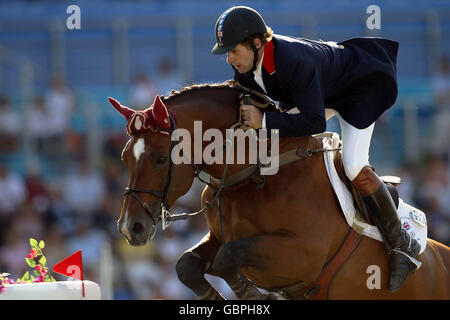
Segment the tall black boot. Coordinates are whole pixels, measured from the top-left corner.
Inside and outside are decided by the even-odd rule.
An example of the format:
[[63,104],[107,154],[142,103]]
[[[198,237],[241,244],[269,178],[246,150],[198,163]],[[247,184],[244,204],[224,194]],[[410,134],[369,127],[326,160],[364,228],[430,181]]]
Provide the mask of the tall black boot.
[[418,256],[420,249],[420,245],[401,227],[401,223],[398,217],[395,205],[387,188],[371,167],[365,166],[353,181],[359,191],[363,196],[365,202],[369,209],[369,213],[379,230],[382,236],[390,258],[390,274],[389,289],[393,292],[399,290],[410,274],[418,270],[421,266],[421,262],[414,258]]

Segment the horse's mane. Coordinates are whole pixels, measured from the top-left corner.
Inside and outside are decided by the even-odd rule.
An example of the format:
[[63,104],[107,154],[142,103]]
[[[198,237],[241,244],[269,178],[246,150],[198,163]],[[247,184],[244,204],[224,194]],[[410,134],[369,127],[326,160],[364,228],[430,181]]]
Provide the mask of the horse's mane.
[[243,92],[242,89],[233,86],[229,83],[227,82],[223,82],[225,83],[212,83],[196,84],[189,86],[184,87],[177,91],[178,90],[172,90],[169,96],[165,96],[161,97],[165,102],[172,99],[185,95],[185,94],[193,92],[202,90],[223,89],[232,90],[236,91]]
[[232,80],[228,80],[222,83],[212,83],[196,84],[189,86],[184,87],[179,90],[172,90],[169,96],[161,96],[162,100],[166,102],[175,98],[183,96],[190,93],[197,92],[204,90],[206,91],[213,90],[225,90],[229,92],[234,91],[235,93],[242,94],[250,95],[252,104],[259,108],[267,108],[266,111],[280,111],[275,104],[268,99],[265,95],[249,88],[242,86],[239,82]]

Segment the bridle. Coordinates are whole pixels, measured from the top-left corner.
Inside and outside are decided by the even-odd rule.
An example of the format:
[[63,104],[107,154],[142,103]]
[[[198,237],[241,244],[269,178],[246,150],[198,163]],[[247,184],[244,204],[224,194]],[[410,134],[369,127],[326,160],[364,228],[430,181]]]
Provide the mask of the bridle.
[[[168,203],[168,196],[172,181],[173,174],[174,170],[174,164],[171,160],[170,162],[166,184],[163,190],[147,190],[128,187],[125,188],[125,196],[129,195],[135,198],[141,205],[151,218],[154,228],[160,220],[164,220],[163,216],[168,215],[169,213],[170,207]],[[144,201],[139,195],[139,193],[148,193],[153,195],[162,200],[161,203],[161,215],[156,217],[153,215],[147,202]],[[171,134],[176,128],[176,123],[173,116],[169,113],[170,120],[173,128],[170,132]],[[176,143],[177,145],[176,141],[173,141],[171,147],[171,152]]]
[[[147,213],[151,219],[154,227],[160,222],[162,223],[162,230],[166,229],[171,222],[177,220],[186,219],[204,212],[207,209],[213,205],[221,193],[217,192],[212,202],[207,202],[207,205],[202,209],[194,213],[170,214],[170,206],[168,202],[168,197],[172,182],[173,174],[175,166],[169,157],[170,164],[169,167],[166,184],[163,190],[148,190],[129,187],[125,187],[125,196],[129,195],[136,199]],[[160,199],[161,199],[161,214],[157,216],[153,215],[148,203],[143,200],[139,195],[139,193],[146,193],[151,194]],[[194,177],[197,177],[201,181],[216,189],[218,188],[200,177],[200,173],[203,169],[204,165],[200,166],[200,167],[192,163],[191,164],[194,169]],[[172,129],[169,133],[170,135],[176,128],[176,122],[171,113],[169,113]],[[173,141],[171,147],[170,152],[171,154],[173,148],[177,145],[177,141]],[[224,173],[226,176],[227,164]],[[219,191],[223,189],[219,187]]]
[[[224,185],[229,163],[225,163],[223,175],[218,187],[210,182],[202,179],[200,175],[205,165],[200,167],[191,162],[191,164],[194,170],[194,177],[196,177],[202,182],[211,187],[215,192],[214,197],[211,202],[206,202],[206,206],[202,209],[193,213],[186,213],[171,215],[170,212],[170,207],[168,203],[168,196],[172,180],[174,168],[174,164],[169,157],[170,163],[166,184],[163,190],[147,190],[130,187],[125,187],[125,196],[129,195],[135,198],[149,215],[152,221],[154,228],[161,221],[163,230],[173,221],[188,218],[202,213],[213,205],[217,201],[219,206],[220,226],[222,230],[221,207],[221,196],[226,189]],[[153,195],[162,200],[161,203],[161,214],[155,217],[152,213],[149,206],[139,195],[139,193],[148,193]],[[250,99],[250,93],[255,93],[255,91],[241,86],[237,81],[233,81],[231,84],[244,92],[239,98]],[[174,116],[169,112],[169,116],[171,123],[171,129],[168,133],[171,135],[177,128]],[[263,95],[256,93],[260,98],[262,97],[267,103],[263,106],[274,105],[270,100],[266,99]],[[248,99],[247,104],[251,103],[260,107],[263,105],[252,100],[251,102]],[[244,126],[242,123],[238,122],[229,129],[233,129],[238,126],[240,127]],[[170,153],[177,143],[176,141],[173,141],[171,146]],[[225,141],[224,148],[226,143]]]
[[[217,200],[219,209],[220,225],[221,232],[223,237],[222,225],[221,202],[221,197],[226,188],[224,187],[224,183],[228,168],[228,163],[225,164],[224,171],[219,186],[217,186],[201,178],[200,174],[205,165],[199,167],[193,163],[190,163],[194,170],[194,178],[197,177],[202,182],[215,189],[215,192],[212,201],[207,201],[204,208],[196,212],[192,213],[170,214],[170,206],[168,203],[168,196],[170,189],[175,166],[169,157],[170,162],[166,184],[163,190],[148,190],[129,187],[125,187],[125,196],[129,195],[135,198],[141,205],[151,218],[153,225],[155,231],[156,225],[161,221],[163,230],[167,228],[170,222],[189,218],[202,213],[213,205]],[[139,193],[148,193],[153,195],[162,200],[161,203],[161,213],[158,217],[153,215],[149,205],[139,195]],[[175,119],[169,111],[169,113],[172,129],[169,133],[171,134],[177,128]],[[170,153],[177,144],[177,142],[173,141],[171,146]],[[242,123],[237,123],[230,128],[234,128]],[[150,238],[151,240],[155,233],[153,233]]]
[[[162,225],[162,230],[165,230],[172,221],[183,220],[200,214],[211,207],[217,202],[218,208],[219,224],[222,241],[225,242],[225,238],[223,233],[222,212],[222,194],[231,187],[242,183],[256,176],[260,179],[262,179],[262,183],[259,182],[258,189],[264,185],[264,179],[260,174],[261,163],[258,162],[256,169],[252,171],[244,177],[239,179],[231,185],[226,184],[227,173],[228,169],[228,162],[225,160],[224,170],[221,178],[218,183],[214,184],[201,178],[200,174],[204,168],[205,164],[198,166],[191,162],[190,163],[194,170],[194,176],[214,190],[214,195],[212,201],[206,201],[206,205],[201,210],[191,213],[171,214],[168,202],[168,197],[172,181],[175,165],[169,156],[170,162],[166,184],[163,190],[148,190],[129,187],[125,187],[125,196],[129,195],[135,198],[141,205],[151,218],[153,225],[153,231],[156,231],[156,226],[160,221]],[[328,149],[325,148],[312,150],[302,147],[290,151],[295,151],[295,155],[289,160],[285,162],[286,164],[293,161],[310,157],[314,153],[321,152],[336,151],[342,148]],[[153,215],[149,206],[139,195],[139,193],[148,193],[153,195],[161,200],[161,213],[158,217]],[[172,130],[168,133],[171,135],[176,128],[176,122],[172,114],[169,112]],[[245,126],[240,121],[229,127],[232,129]],[[178,143],[177,141],[172,141],[170,155],[173,149]],[[152,233],[149,238],[152,239],[156,232]],[[230,143],[232,141],[225,141],[224,148],[226,143]]]

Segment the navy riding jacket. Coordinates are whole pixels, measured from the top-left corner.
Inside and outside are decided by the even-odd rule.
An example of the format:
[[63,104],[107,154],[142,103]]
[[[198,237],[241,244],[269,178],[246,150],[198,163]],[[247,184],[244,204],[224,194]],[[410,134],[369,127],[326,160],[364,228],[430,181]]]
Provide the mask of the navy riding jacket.
[[[396,60],[399,42],[380,38],[355,38],[340,42],[327,42],[283,36],[274,34],[272,41],[266,43],[262,67],[262,78],[269,97],[280,102],[280,106],[284,111],[295,106],[301,111],[295,115],[284,112],[266,112],[266,129],[280,129],[280,137],[309,135],[323,132],[326,128],[325,108],[335,109],[350,124],[360,129],[368,127],[386,110],[394,104],[398,94],[396,74]],[[236,69],[234,78],[243,85],[265,94],[261,87],[255,82],[253,71],[241,75]]]

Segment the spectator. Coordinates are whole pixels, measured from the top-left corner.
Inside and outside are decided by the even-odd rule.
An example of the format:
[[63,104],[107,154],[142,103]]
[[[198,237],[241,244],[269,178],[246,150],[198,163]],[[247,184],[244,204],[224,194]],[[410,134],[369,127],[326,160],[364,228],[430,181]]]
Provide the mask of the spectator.
[[22,276],[26,270],[28,272],[28,266],[24,259],[29,252],[29,240],[24,238],[17,235],[16,230],[9,228],[7,230],[3,229],[5,233],[5,240],[3,246],[0,247],[0,264],[1,268],[0,273],[6,272],[11,274],[10,278],[15,279]]
[[39,172],[36,166],[30,167],[27,175],[25,179],[25,184],[27,192],[27,201],[33,204],[34,208],[40,213],[48,211],[50,204],[50,199],[48,187],[46,182],[42,177]]
[[44,233],[45,228],[44,224],[44,220],[41,214],[39,214],[31,202],[25,202],[20,208],[15,215],[10,227],[14,232],[14,233],[17,238],[24,239],[28,241],[29,238],[41,239]]
[[450,119],[450,64],[447,57],[445,56],[441,60],[440,72],[436,75],[432,81],[432,87],[436,106],[436,110],[433,121],[434,122],[433,127],[432,150],[440,153],[449,157],[450,155],[450,145],[448,142],[450,139],[450,125],[449,127]]
[[100,207],[103,199],[105,186],[103,176],[89,168],[89,164],[87,159],[82,159],[78,165],[78,168],[67,176],[63,184],[63,198],[67,203],[75,212],[75,214],[81,217],[85,217],[94,214],[92,213]]
[[153,102],[156,95],[160,94],[160,90],[148,77],[145,73],[141,72],[136,75],[136,80],[135,85],[131,88],[130,97],[130,103],[132,108],[137,110],[141,109],[145,109],[149,107]]
[[21,176],[10,171],[6,164],[0,164],[0,217],[6,218],[16,212],[26,199],[27,193],[24,180]]
[[48,215],[53,222],[57,227],[65,238],[69,237],[75,233],[75,226],[76,218],[74,214],[72,209],[67,202],[64,201],[61,188],[57,185],[49,185],[50,205]]
[[114,193],[106,192],[102,200],[102,203],[100,208],[94,212],[93,219],[93,226],[97,228],[101,229],[107,232],[112,237],[118,234],[117,225],[116,223],[119,218],[121,210],[122,204],[122,197],[119,196],[119,193]]
[[77,221],[76,233],[67,240],[66,245],[68,252],[74,253],[79,250],[82,250],[83,260],[83,264],[86,278],[95,282],[99,282],[99,266],[102,247],[109,239],[107,235],[104,231],[97,228],[91,227],[91,219],[86,218],[82,218]]
[[36,97],[33,102],[30,109],[26,115],[26,121],[30,136],[31,140],[39,154],[45,152],[45,148],[48,140],[52,134],[50,117],[48,112],[45,106],[45,100],[41,97]]
[[417,195],[418,207],[426,213],[428,222],[429,232],[429,236],[440,242],[447,243],[450,241],[450,188],[449,169],[448,164],[441,155],[435,154],[429,155],[422,172],[421,177],[417,185]]
[[168,96],[172,90],[179,90],[182,85],[182,79],[180,73],[175,71],[172,62],[169,58],[165,57],[159,61],[158,68],[158,75],[157,79],[158,85],[161,89],[161,94]]
[[50,123],[49,131],[56,136],[62,136],[69,127],[71,114],[74,110],[75,100],[75,96],[71,90],[64,82],[63,78],[59,76],[53,76],[51,83],[51,89],[47,93],[45,97],[45,101]]
[[117,238],[116,244],[118,255],[123,263],[123,271],[135,299],[146,299],[157,296],[155,292],[162,282],[164,273],[162,265],[158,256],[158,250],[154,242],[151,242],[145,246],[141,247],[132,247],[122,238]]
[[[114,159],[106,160],[104,164],[104,171],[103,173],[105,181],[107,191],[113,193],[117,194],[121,194],[123,191],[127,182],[128,177],[124,175],[126,172],[125,167],[122,162],[121,164],[120,160]],[[120,157],[120,153],[118,156]]]
[[8,97],[0,97],[0,153],[8,153],[15,152],[19,146],[19,141],[23,128],[18,112],[12,109]]
[[48,117],[46,121],[48,138],[46,137],[45,146],[44,144],[46,154],[52,162],[52,164],[59,171],[63,170],[68,151],[65,141],[65,135],[69,132],[71,116],[74,110],[75,102],[75,97],[73,93],[60,76],[53,76],[51,83],[51,89],[46,93],[45,98],[46,113]]
[[397,186],[397,191],[398,189],[399,196],[404,202],[416,207],[415,198],[415,190],[417,182],[415,178],[415,174],[414,174],[417,169],[415,165],[411,163],[407,163],[402,166],[397,170],[396,175],[401,178],[402,182],[401,184]]
[[[47,225],[45,234],[42,236],[41,240],[44,240],[45,243],[44,254],[47,259],[47,266],[53,266],[55,265],[70,255],[75,252],[69,252],[66,244],[64,235],[61,231],[59,227],[56,223],[51,223]],[[54,273],[56,280],[66,280],[67,278]]]
[[435,76],[432,81],[432,84],[435,101],[438,105],[448,105],[450,102],[450,64],[447,56],[444,55],[441,60],[439,72]]

